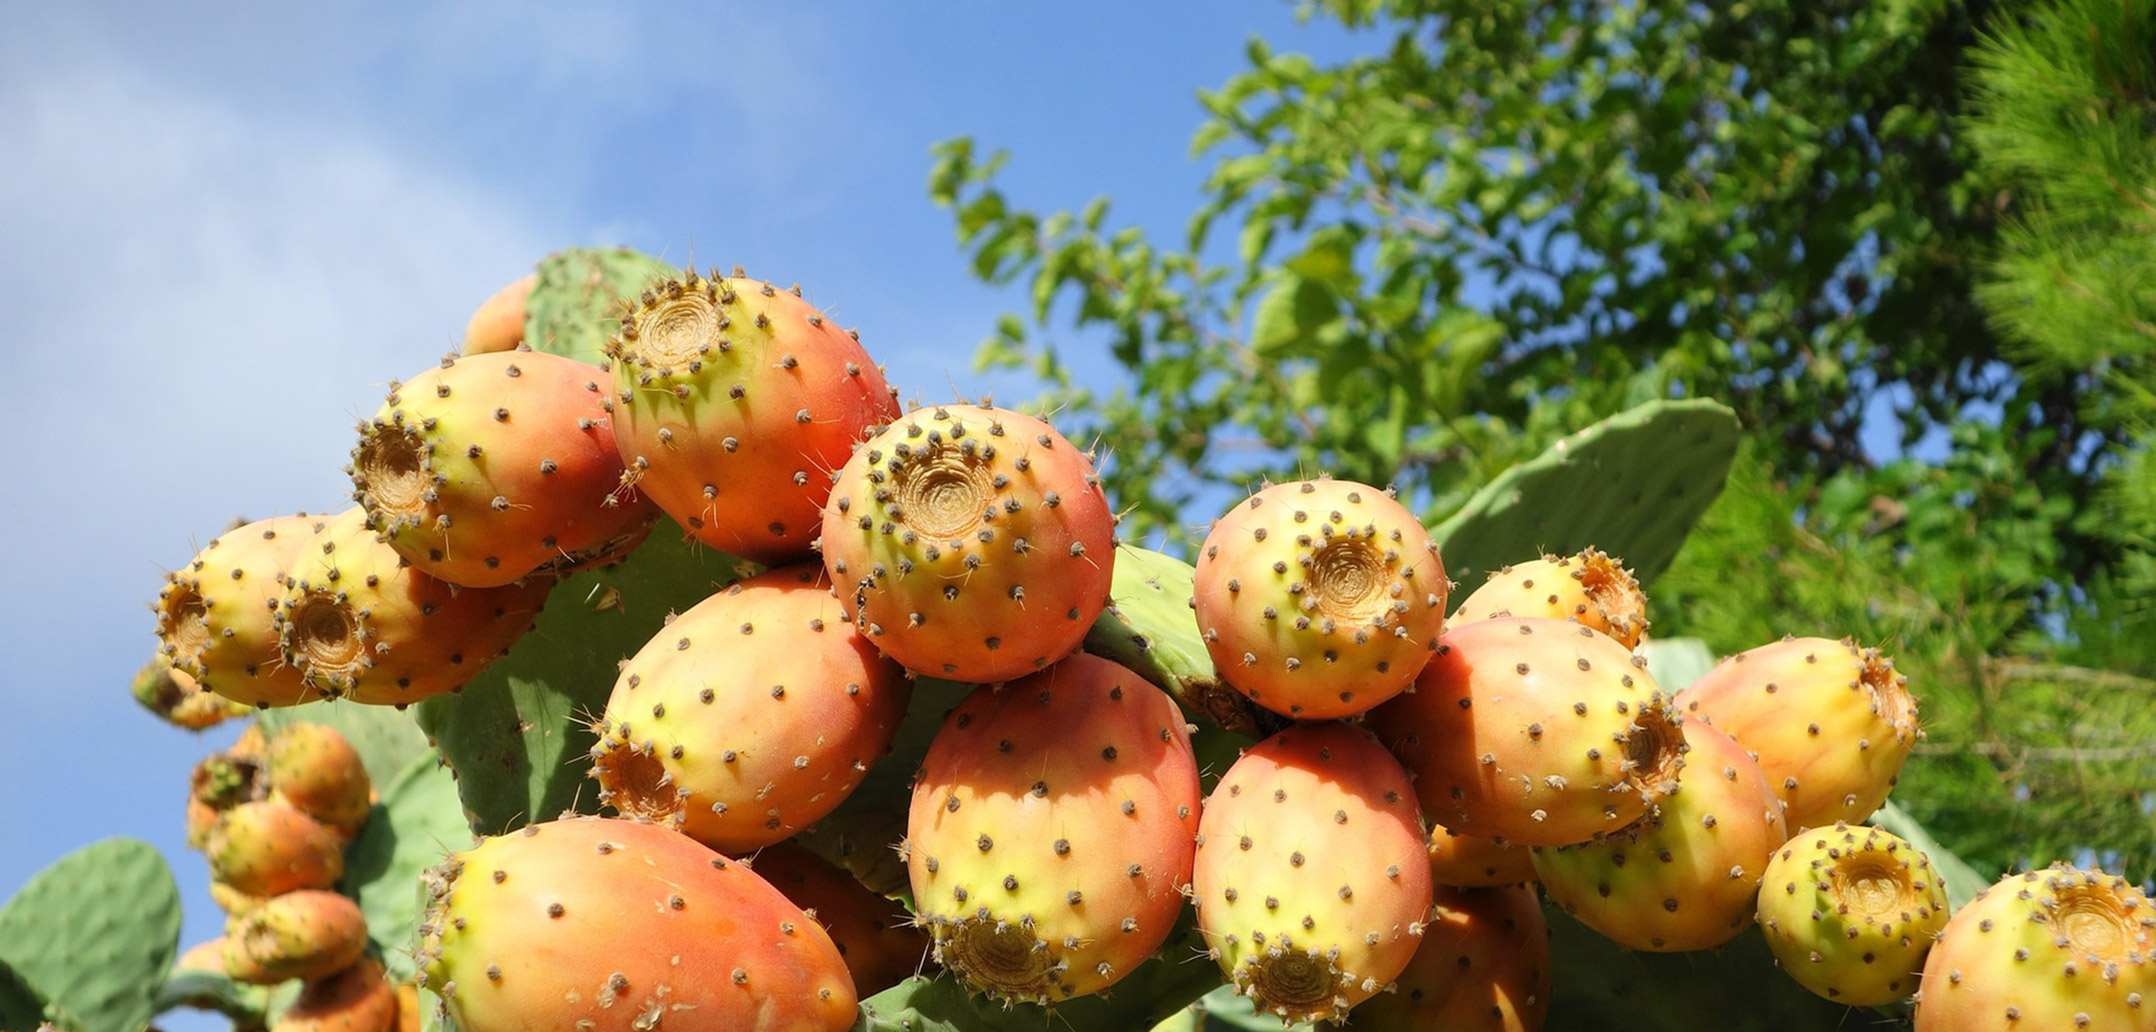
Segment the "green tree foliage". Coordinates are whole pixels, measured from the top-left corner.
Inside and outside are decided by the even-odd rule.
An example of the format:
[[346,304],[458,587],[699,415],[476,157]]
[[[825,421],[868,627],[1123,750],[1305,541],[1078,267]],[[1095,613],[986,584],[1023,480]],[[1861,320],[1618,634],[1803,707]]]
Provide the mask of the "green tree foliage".
[[[996,184],[1005,156],[957,139],[941,147],[930,192],[951,209],[978,276],[1023,290],[1027,310],[1001,319],[981,361],[1038,373],[1067,426],[1113,445],[1103,476],[1137,533],[1180,542],[1258,479],[1314,470],[1397,487],[1434,524],[1496,473],[1578,426],[1650,397],[1714,397],[1737,408],[1751,442],[1732,487],[1655,590],[1657,632],[1695,634],[1727,653],[1790,633],[1849,635],[1894,651],[1923,694],[1930,737],[1900,799],[1979,861],[1998,868],[2092,849],[2121,852],[2141,879],[2156,874],[2154,640],[2141,633],[2139,598],[2156,599],[2156,471],[2130,443],[2156,416],[2149,357],[2150,140],[2148,4],[2074,0],[2054,19],[1975,0],[1720,3],[1317,0],[1305,9],[1363,32],[1367,54],[1329,66],[1252,40],[1249,69],[1200,98],[1207,114],[1192,144],[1210,173],[1184,238],[1168,244],[1110,222],[1107,199],[1048,215],[1023,209]],[[1867,416],[1891,409],[1928,462],[1865,438]],[[1106,339],[1114,371],[1074,368],[1074,349]]]

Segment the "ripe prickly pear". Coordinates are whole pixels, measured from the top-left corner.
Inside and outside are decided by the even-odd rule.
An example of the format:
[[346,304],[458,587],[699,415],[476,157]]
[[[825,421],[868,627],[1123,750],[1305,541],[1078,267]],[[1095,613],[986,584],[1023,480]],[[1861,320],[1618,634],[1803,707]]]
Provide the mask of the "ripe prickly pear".
[[527,314],[526,301],[539,280],[536,273],[514,280],[486,299],[473,313],[468,322],[464,335],[463,354],[468,355],[511,351],[523,343]]
[[1687,754],[1676,784],[1647,814],[1628,825],[1584,843],[1533,848],[1533,864],[1547,895],[1569,914],[1627,948],[1658,952],[1676,952],[1714,947],[1732,939],[1752,923],[1760,880],[1772,854],[1786,840],[1780,805],[1764,775],[1740,745],[1710,727],[1687,728]]
[[930,938],[901,903],[871,891],[850,874],[790,840],[765,847],[748,859],[755,872],[826,928],[845,961],[858,993],[866,997],[900,982],[922,969],[931,946]]
[[293,723],[279,730],[269,743],[264,773],[272,796],[309,815],[348,840],[356,836],[367,819],[373,804],[373,787],[360,757],[344,735],[330,726],[311,723]]
[[1416,951],[1432,899],[1426,844],[1408,775],[1367,731],[1344,723],[1297,724],[1252,747],[1222,777],[1205,803],[1192,893],[1201,933],[1235,991],[1251,998],[1256,1009],[1290,1022],[1345,1019],[1349,1010],[1393,982]]
[[1425,812],[1448,829],[1528,845],[1563,845],[1587,840],[1635,821],[1674,782],[1685,740],[1674,711],[1638,657],[1602,633],[1564,620],[1505,617],[1449,626],[1436,654],[1417,680],[1415,689],[1372,711],[1367,723],[1416,777],[1415,786]]
[[170,575],[156,605],[161,649],[175,667],[218,695],[253,707],[288,706],[320,698],[320,694],[304,683],[301,672],[285,663],[280,652],[276,604],[283,592],[284,578],[323,521],[302,513],[242,525],[212,540],[185,568]]
[[1461,603],[1452,620],[1458,623],[1504,616],[1569,619],[1601,631],[1628,648],[1637,648],[1649,625],[1644,613],[1646,600],[1633,574],[1619,560],[1591,547],[1572,556],[1545,555],[1534,561],[1506,566],[1490,574],[1488,580]]
[[204,849],[213,882],[248,896],[269,897],[304,889],[331,889],[343,872],[343,845],[339,838],[314,819],[284,803],[266,800],[241,803],[222,813],[208,830]]
[[441,995],[454,1026],[467,1032],[556,1029],[622,1032],[658,1027],[678,1032],[772,1032],[848,1028],[856,1017],[856,995],[843,961],[824,929],[748,868],[658,824],[607,818],[566,818],[488,839],[432,869],[417,958],[425,984]]
[[913,790],[904,850],[917,913],[933,934],[937,959],[973,987],[1007,1001],[1055,1002],[1107,989],[1161,947],[1176,920],[1190,876],[1200,797],[1197,767],[1182,715],[1168,695],[1110,660],[1079,654],[1000,688],[977,688],[947,716],[927,752]]
[[295,563],[277,606],[283,656],[315,692],[363,703],[403,705],[457,689],[502,655],[529,629],[553,581],[537,575],[520,583],[489,588],[461,588],[417,571],[367,527],[365,511],[354,508],[326,521]]
[[2048,869],[2009,876],[1978,894],[1953,915],[1925,960],[1915,1016],[1915,1032],[2024,1032],[2043,1030],[2146,1032],[2156,1026],[2156,916],[2145,893],[2121,878],[2057,863]]
[[911,695],[907,675],[846,622],[818,566],[802,564],[766,572],[729,586],[675,618],[623,666],[600,723],[592,772],[601,784],[600,800],[626,816],[661,820],[723,853],[740,854],[785,839],[829,813],[856,789],[871,764],[887,750]]
[[1537,881],[1530,848],[1487,837],[1461,834],[1434,823],[1430,828],[1428,845],[1433,884],[1461,887],[1490,887]]
[[1414,515],[1386,492],[1356,482],[1321,479],[1270,486],[1239,504],[1213,524],[1196,565],[1192,603],[1209,654],[1225,681],[1275,713],[1305,719],[1343,717],[1361,713],[1408,688],[1437,646],[1450,586],[1435,544]]
[[392,390],[381,409],[361,426],[348,471],[370,527],[421,573],[465,587],[498,587],[540,572],[551,573],[618,560],[646,536],[657,513],[647,499],[622,485],[624,469],[613,438],[604,370],[545,352],[513,351],[450,359]]
[[1911,844],[1881,829],[1838,823],[1831,828],[1806,830],[1784,844],[1767,866],[1757,905],[1758,920],[1781,967],[1803,986],[1818,995],[1854,1006],[1880,1006],[1908,996],[1916,990],[1924,957],[1950,917],[1946,887],[1927,856]]
[[325,979],[307,983],[291,1006],[277,1016],[267,1032],[399,1032],[400,1004],[398,988],[390,981],[381,963],[371,958],[362,959]]
[[1791,828],[1824,827],[1839,821],[1862,822],[1884,801],[1919,736],[1916,701],[1890,659],[1875,649],[1860,649],[1848,639],[1790,638],[1728,658],[1678,695],[1678,707],[1689,717],[1703,719],[1751,750],[1787,805],[1786,817]]
[[856,449],[835,480],[823,516],[821,544],[826,568],[850,617],[884,653],[916,672],[967,682],[998,682],[1042,669],[1076,649],[1107,604],[1114,560],[1114,521],[1089,459],[1043,421],[1003,409],[956,405],[914,411],[895,420]]
[[368,942],[364,917],[355,901],[334,891],[302,890],[275,895],[239,918],[226,939],[226,967],[235,979],[268,984],[295,978],[322,979],[358,961]]
[[619,454],[642,490],[698,540],[722,551],[772,565],[809,557],[830,483],[827,477],[869,426],[893,420],[899,412],[894,393],[854,336],[837,328],[798,295],[752,279],[705,277],[692,270],[647,289],[606,346],[617,394],[614,427]]
[[1349,1028],[1424,1029],[1463,1032],[1536,1032],[1542,1028],[1551,1003],[1552,973],[1549,930],[1533,888],[1521,885],[1470,888],[1439,885],[1433,891],[1434,911],[1412,960],[1396,981],[1393,993],[1379,994],[1355,1009]]

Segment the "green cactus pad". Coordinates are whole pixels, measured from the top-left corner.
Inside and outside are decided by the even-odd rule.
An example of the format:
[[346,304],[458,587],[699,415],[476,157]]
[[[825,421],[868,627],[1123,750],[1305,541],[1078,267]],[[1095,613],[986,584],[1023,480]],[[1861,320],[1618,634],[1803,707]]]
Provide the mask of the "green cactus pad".
[[510,651],[457,693],[429,699],[416,707],[420,727],[434,740],[458,781],[458,790],[474,833],[493,835],[568,812],[597,813],[597,785],[588,778],[589,750],[597,739],[588,725],[602,712],[615,683],[619,662],[637,652],[663,625],[669,614],[686,610],[753,567],[717,552],[687,543],[679,527],[664,518],[627,561],[609,568],[579,572],[555,587],[534,627]]
[[1173,556],[1127,544],[1119,546],[1114,568],[1110,607],[1096,620],[1083,645],[1087,652],[1117,661],[1169,693],[1190,716],[1213,726],[1255,737],[1263,735],[1262,710],[1220,679],[1201,638],[1190,607],[1194,568]]
[[615,316],[622,301],[632,301],[652,283],[677,274],[669,264],[625,248],[575,248],[549,255],[536,266],[537,281],[526,301],[525,341],[532,347],[596,365],[603,360],[602,344],[619,328]]
[[1617,414],[1558,441],[1542,455],[1507,469],[1434,530],[1449,576],[1470,589],[1503,565],[1549,553],[1568,554],[1592,546],[1623,559],[1644,586],[1667,567],[1690,531],[1722,489],[1738,445],[1739,424],[1732,410],[1710,400],[1654,401]]
[[1677,953],[1646,953],[1627,950],[1545,903],[1552,938],[1553,1000],[1546,1027],[1584,1032],[1691,1032],[1702,1028],[1730,1032],[1833,1032],[1862,1025],[1866,1016],[1814,995],[1779,971],[1761,933],[1755,926],[1719,949]]
[[47,999],[50,1013],[72,1014],[80,1026],[73,1032],[137,1032],[153,1017],[155,997],[178,952],[182,904],[174,876],[157,850],[139,839],[107,839],[70,853],[38,873],[0,911],[0,959]]
[[5,961],[0,961],[0,1029],[34,1029],[44,1018],[46,1003],[41,994]]
[[293,981],[274,986],[260,986],[236,982],[220,973],[195,970],[173,970],[159,988],[154,1003],[155,1012],[159,1014],[182,1007],[219,1012],[229,1018],[237,1029],[261,1028],[267,1025],[270,1013],[288,1005],[298,992],[299,982]]
[[294,724],[307,723],[326,725],[341,733],[356,751],[378,792],[389,780],[420,756],[433,756],[434,750],[410,713],[390,707],[361,704],[338,700],[325,700],[261,711],[257,719],[270,739]]
[[458,796],[456,782],[431,753],[415,758],[384,788],[363,830],[346,851],[345,877],[337,888],[358,902],[365,917],[370,941],[394,977],[407,980],[415,974],[410,953],[421,914],[420,874],[454,851],[470,847],[471,836]]
[[1719,663],[1719,659],[1702,639],[1682,637],[1644,640],[1636,651],[1645,656],[1650,674],[1665,693],[1673,695],[1698,680]]

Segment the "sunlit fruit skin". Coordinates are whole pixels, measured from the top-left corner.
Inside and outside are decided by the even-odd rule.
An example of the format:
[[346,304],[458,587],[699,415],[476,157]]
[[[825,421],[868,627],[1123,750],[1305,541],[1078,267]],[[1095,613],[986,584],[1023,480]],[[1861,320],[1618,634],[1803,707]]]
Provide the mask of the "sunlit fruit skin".
[[744,277],[707,277],[692,270],[651,287],[622,317],[620,332],[605,345],[613,380],[615,442],[637,486],[700,542],[727,553],[774,565],[810,557],[834,471],[871,427],[889,422],[900,414],[894,393],[854,335],[840,329],[795,291]]
[[464,587],[499,587],[542,572],[555,573],[620,559],[647,535],[658,511],[643,494],[624,485],[624,466],[615,444],[606,372],[586,363],[544,352],[516,350],[449,358],[406,383],[394,385],[375,416],[361,424],[349,467],[354,499],[368,514],[368,525],[417,570]]
[[1415,777],[1415,789],[1429,818],[1458,833],[1495,838],[1517,845],[1567,845],[1615,831],[1643,815],[1677,775],[1685,737],[1673,707],[1639,658],[1606,635],[1567,620],[1504,617],[1449,626],[1414,689],[1371,711],[1366,723]]
[[1112,661],[1081,653],[1007,685],[975,689],[945,718],[923,761],[911,798],[904,850],[916,911],[934,937],[937,960],[972,988],[1003,1000],[1053,1003],[1109,989],[1162,947],[1181,911],[1191,876],[1200,799],[1198,772],[1182,713],[1164,692]]
[[2148,1032],[2156,1027],[2156,916],[2144,891],[2116,876],[2056,863],[2047,869],[2007,875],[1956,911],[1925,959],[1915,1015],[1915,1032],[2029,1032],[2055,1029],[2070,1032]]
[[186,567],[171,574],[156,603],[161,650],[173,667],[224,698],[255,707],[291,706],[323,697],[281,656],[277,604],[283,592],[285,578],[323,522],[321,518],[298,514],[244,524],[212,540]]
[[774,569],[732,584],[676,617],[624,664],[601,718],[592,771],[601,787],[599,799],[624,815],[663,821],[715,849],[735,856],[788,838],[830,813],[857,788],[871,765],[888,750],[911,694],[905,670],[878,653],[844,618],[818,565],[806,563]]
[[1637,821],[1587,843],[1533,848],[1533,863],[1546,895],[1572,916],[1626,948],[1657,952],[1678,952],[1719,946],[1752,925],[1758,888],[1772,854],[1786,839],[1780,801],[1751,757],[1736,742],[1708,727],[1687,728],[1685,765],[1672,789]]
[[364,958],[327,978],[306,983],[290,1007],[279,1014],[271,1024],[268,1032],[391,1032],[398,1029],[401,1011],[398,987],[390,981],[381,963],[373,958]]
[[1433,890],[1433,911],[1417,950],[1390,993],[1381,993],[1355,1008],[1348,1028],[1439,1030],[1446,1032],[1535,1032],[1543,1028],[1551,1004],[1552,970],[1549,928],[1532,886],[1512,885],[1473,888],[1438,885]]
[[1926,855],[1911,844],[1879,828],[1841,824],[1802,831],[1777,850],[1763,878],[1757,906],[1758,921],[1782,969],[1814,994],[1854,1006],[1882,1006],[1915,993],[1925,956],[1950,917],[1946,886]]
[[1709,722],[1751,750],[1788,807],[1786,816],[1792,827],[1824,827],[1840,821],[1859,823],[1871,815],[1886,798],[1919,737],[1916,701],[1890,658],[1845,639],[1791,638],[1734,655],[1678,694],[1678,705],[1687,718]]
[[1440,825],[1432,824],[1427,838],[1433,884],[1458,887],[1490,887],[1533,882],[1537,880],[1529,847],[1480,836],[1462,835]]
[[489,588],[462,588],[415,570],[368,526],[365,512],[356,507],[326,521],[296,561],[277,605],[284,660],[319,694],[362,703],[403,705],[457,690],[505,653],[532,625],[553,583],[552,576],[535,576],[513,584]]
[[343,840],[311,817],[281,802],[265,800],[241,803],[223,812],[208,829],[204,849],[213,881],[245,896],[271,897],[298,890],[332,888],[344,872]]
[[[271,897],[239,918],[226,939],[226,967],[238,979],[268,984],[295,978],[311,980],[325,978],[359,961],[367,945],[367,927],[358,905],[352,898],[327,890],[299,890]],[[248,971],[254,976],[242,978],[240,971]]]
[[1649,625],[1645,615],[1646,599],[1631,571],[1619,560],[1591,547],[1570,556],[1544,555],[1533,561],[1506,566],[1494,572],[1459,605],[1452,618],[1457,623],[1502,616],[1543,617],[1572,620],[1601,631],[1628,648],[1638,648]]
[[858,992],[867,997],[933,965],[928,960],[932,942],[925,930],[913,923],[911,913],[899,902],[869,890],[848,872],[789,840],[761,849],[748,859],[757,873],[826,928],[844,958]]
[[966,405],[916,409],[877,431],[848,457],[833,483],[822,521],[822,559],[850,619],[882,651],[915,672],[965,682],[990,683],[1031,674],[1075,651],[1108,602],[1115,558],[1115,522],[1090,459],[1043,420],[1008,410]]
[[1223,775],[1205,802],[1192,896],[1204,940],[1231,985],[1260,1011],[1288,1021],[1338,1020],[1393,982],[1416,952],[1432,900],[1426,842],[1408,775],[1367,730],[1337,721],[1295,725],[1248,749]]
[[1273,485],[1237,504],[1212,525],[1195,566],[1192,604],[1208,653],[1223,679],[1263,707],[1297,719],[1326,719],[1360,714],[1407,689],[1437,647],[1450,586],[1434,542],[1414,515],[1383,490],[1351,481],[1320,479]]
[[856,994],[842,958],[824,929],[749,869],[660,824],[608,818],[572,817],[525,827],[456,854],[428,873],[428,903],[415,956],[425,986],[440,994],[455,1027],[470,1032],[570,1029],[611,1032],[664,1028],[680,1032],[783,1032],[847,1029],[856,1017]]
[[263,772],[270,795],[315,818],[348,841],[357,836],[371,813],[374,797],[372,781],[357,751],[343,734],[329,725],[297,721],[280,728],[270,742]]

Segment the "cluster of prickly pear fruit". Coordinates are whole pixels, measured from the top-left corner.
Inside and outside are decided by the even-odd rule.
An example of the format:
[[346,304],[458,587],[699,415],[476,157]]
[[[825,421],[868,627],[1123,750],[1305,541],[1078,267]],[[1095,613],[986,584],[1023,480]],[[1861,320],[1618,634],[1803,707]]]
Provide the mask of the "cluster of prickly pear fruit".
[[[239,706],[413,702],[481,841],[438,865],[408,944],[453,1027],[965,1028],[964,1014],[1045,1005],[1074,1029],[1146,1027],[1210,987],[1282,1020],[1531,1030],[1562,1019],[1567,975],[1539,900],[1627,948],[1665,953],[1723,947],[1755,923],[1805,988],[1854,1003],[1906,997],[1945,904],[1889,899],[1834,853],[1807,861],[1792,832],[1866,817],[1886,796],[1918,736],[1914,704],[1889,660],[1849,643],[1802,638],[1745,653],[1680,693],[1647,669],[1645,579],[1675,551],[1666,535],[1625,537],[1622,508],[1607,512],[1609,552],[1646,551],[1644,574],[1597,548],[1522,560],[1488,545],[1553,498],[1592,513],[1574,457],[1652,456],[1653,427],[1719,426],[1703,402],[1650,408],[1571,437],[1555,458],[1522,465],[1433,532],[1384,488],[1323,477],[1260,488],[1213,523],[1192,564],[1121,544],[1091,456],[1039,417],[979,404],[903,408],[861,344],[800,295],[744,276],[673,272],[622,251],[553,259],[474,314],[464,354],[394,387],[352,451],[353,510],[241,526],[173,575],[158,603],[163,681],[223,697],[213,712],[168,689],[158,706],[197,722]],[[359,807],[242,749],[198,767],[189,809],[235,923],[215,966],[235,978],[310,980],[289,1022],[395,1010],[368,958],[299,958],[317,931],[361,926],[330,901]],[[2147,951],[2089,941],[2072,948],[2132,974]],[[2048,1016],[2068,994],[2051,986],[2011,1005]],[[1488,579],[1461,597],[1446,569]]]

